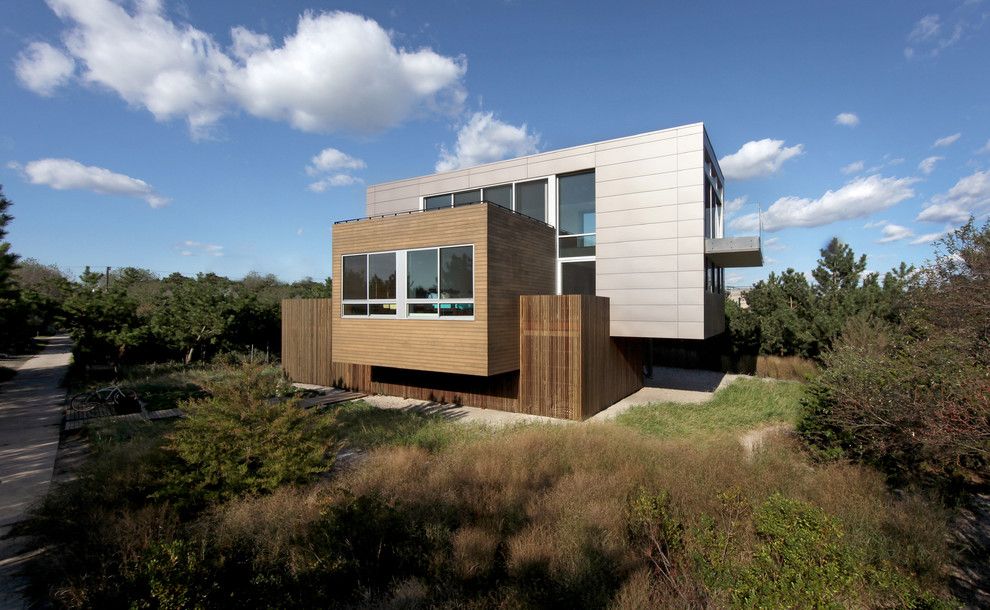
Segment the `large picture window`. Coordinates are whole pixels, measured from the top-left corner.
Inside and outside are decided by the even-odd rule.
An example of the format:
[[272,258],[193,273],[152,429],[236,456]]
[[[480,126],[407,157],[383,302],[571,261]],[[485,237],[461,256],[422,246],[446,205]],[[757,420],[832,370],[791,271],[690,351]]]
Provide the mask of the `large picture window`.
[[474,319],[474,248],[471,244],[369,254],[347,255],[342,257],[342,317],[435,318],[451,318]]

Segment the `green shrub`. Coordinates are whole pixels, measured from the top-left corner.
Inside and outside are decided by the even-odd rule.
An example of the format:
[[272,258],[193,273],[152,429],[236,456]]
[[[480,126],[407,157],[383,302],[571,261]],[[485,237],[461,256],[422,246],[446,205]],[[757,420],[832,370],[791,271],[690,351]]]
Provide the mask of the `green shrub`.
[[206,379],[204,385],[210,394],[208,398],[190,400],[182,405],[186,416],[169,436],[168,449],[176,454],[185,467],[173,473],[170,489],[174,493],[199,495],[206,500],[227,499],[246,494],[270,492],[281,485],[304,483],[329,470],[333,463],[335,443],[330,419],[317,412],[301,409],[296,399],[278,399],[278,395],[287,393],[286,383],[278,371],[254,363],[238,367],[223,367]]

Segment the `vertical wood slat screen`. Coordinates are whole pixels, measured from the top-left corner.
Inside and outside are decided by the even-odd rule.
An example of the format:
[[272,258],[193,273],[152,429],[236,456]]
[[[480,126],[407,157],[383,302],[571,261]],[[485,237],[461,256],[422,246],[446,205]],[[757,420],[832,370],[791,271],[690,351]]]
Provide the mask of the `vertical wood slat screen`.
[[282,367],[293,381],[328,386],[333,385],[331,311],[331,299],[286,299],[281,302]]

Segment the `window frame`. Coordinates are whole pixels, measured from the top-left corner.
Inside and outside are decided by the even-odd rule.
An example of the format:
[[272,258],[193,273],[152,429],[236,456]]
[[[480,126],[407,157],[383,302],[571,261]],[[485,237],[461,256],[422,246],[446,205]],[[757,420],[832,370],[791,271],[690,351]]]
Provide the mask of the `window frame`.
[[[477,284],[476,275],[476,246],[472,243],[456,243],[435,246],[410,248],[368,252],[357,252],[340,255],[341,275],[343,275],[344,257],[365,256],[365,299],[343,299],[343,276],[341,279],[340,318],[345,319],[383,319],[387,320],[408,319],[475,321],[476,317]],[[471,298],[440,298],[441,274],[441,250],[447,248],[460,248],[471,247]],[[408,252],[435,250],[437,263],[437,298],[409,298],[408,293]],[[371,299],[366,296],[370,294],[370,256],[379,254],[394,254],[396,271],[396,299]],[[472,306],[472,314],[463,316],[442,315],[442,306],[446,304],[468,304]],[[409,306],[415,304],[427,304],[436,305],[436,314],[409,313]],[[395,314],[373,314],[369,311],[372,305],[395,305]],[[346,305],[364,305],[368,314],[345,314]]]
[[[550,174],[545,176],[468,188],[456,191],[450,191],[420,196],[419,211],[429,211],[461,207],[470,203],[453,204],[454,198],[457,194],[481,191],[481,201],[490,201],[485,198],[485,190],[490,189],[509,187],[510,201],[510,207],[506,208],[514,212],[556,227],[554,220],[555,216],[551,217],[551,198],[556,191],[551,189],[551,182],[555,182],[556,174]],[[544,191],[543,212],[543,218],[535,218],[518,210],[518,204],[516,195],[517,185],[532,183],[543,182]],[[426,207],[426,200],[442,197],[448,198],[449,204],[443,207]],[[501,207],[506,207],[496,203],[490,202]]]

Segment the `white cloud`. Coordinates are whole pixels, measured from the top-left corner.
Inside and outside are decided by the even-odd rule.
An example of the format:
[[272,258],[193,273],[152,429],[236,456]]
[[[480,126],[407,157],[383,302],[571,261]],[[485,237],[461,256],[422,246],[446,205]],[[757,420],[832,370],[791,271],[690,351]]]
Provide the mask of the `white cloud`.
[[976,151],[977,154],[990,153],[990,139],[988,139],[986,143],[986,144]]
[[146,182],[123,174],[115,173],[105,168],[84,165],[72,159],[45,158],[27,163],[21,170],[24,175],[32,184],[45,185],[58,190],[85,190],[97,193],[133,197],[145,200],[151,207],[156,208],[166,205],[169,200],[161,196]]
[[872,221],[867,223],[863,225],[863,228],[869,229],[873,228],[882,227],[890,223],[886,220],[880,219],[882,220]]
[[300,130],[314,132],[346,131],[375,132],[395,125],[423,110],[459,109],[465,95],[461,81],[466,71],[466,60],[439,55],[426,47],[411,52],[393,45],[392,36],[373,20],[346,12],[306,13],[299,18],[296,30],[275,47],[270,37],[238,26],[231,29],[232,46],[227,50],[208,33],[166,17],[159,1],[145,0],[125,7],[110,0],[46,0],[54,12],[68,25],[62,36],[68,53],[81,65],[81,80],[114,92],[133,106],[146,108],[158,121],[184,117],[194,135],[203,135],[224,115],[239,108],[259,117],[285,121]]
[[[886,178],[878,175],[855,179],[835,191],[828,191],[816,199],[793,197],[783,197],[774,202],[763,214],[763,228],[768,231],[775,231],[790,227],[813,227],[865,216],[890,207],[915,195],[911,185],[918,180],[913,178]],[[731,223],[734,228],[745,230],[756,230],[760,225],[760,217],[756,212],[738,218]]]
[[956,133],[938,139],[934,142],[933,147],[947,147],[953,144],[960,139],[962,133]]
[[834,119],[834,124],[845,126],[852,127],[856,126],[861,122],[857,114],[849,112],[841,112]]
[[883,227],[882,231],[883,237],[877,241],[880,243],[888,243],[905,239],[913,236],[914,234],[912,230],[904,226],[893,224],[888,224]]
[[940,18],[938,14],[932,14],[921,17],[907,37],[910,42],[920,42],[929,40],[936,36],[941,29]]
[[783,250],[787,248],[781,241],[779,237],[774,237],[763,240],[762,245],[763,249],[768,250]]
[[909,243],[912,245],[929,245],[942,237],[948,233],[948,230],[944,230],[936,232],[929,233],[918,236]]
[[326,178],[314,182],[308,185],[308,189],[314,192],[320,193],[325,192],[328,188],[348,186],[363,182],[360,178],[355,177],[348,174],[335,174]]
[[742,196],[727,200],[724,204],[725,214],[730,215],[736,213],[744,207],[748,200],[748,196]]
[[73,59],[48,43],[40,42],[33,42],[16,57],[15,64],[15,73],[22,85],[40,95],[49,96],[53,94],[55,90],[67,82],[72,76],[75,70],[75,63]]
[[297,236],[301,236],[304,234],[304,230],[301,226],[300,228],[298,228],[296,232]]
[[990,170],[977,171],[970,175],[962,178],[945,193],[932,197],[917,217],[918,221],[961,223],[966,221],[970,215],[978,216],[990,212]]
[[[444,57],[427,48],[411,51],[394,47],[390,34],[373,20],[351,13],[333,12],[320,14],[306,13],[300,17],[295,34],[286,38],[282,46],[274,47],[256,35],[249,49],[240,49],[246,56],[229,78],[232,94],[246,110],[256,116],[285,121],[300,130],[314,132],[348,131],[373,132],[397,125],[422,107],[437,108],[445,103],[457,109],[465,98],[460,81],[467,69],[464,58]],[[243,40],[247,35],[246,30],[237,35]]]
[[938,156],[931,156],[924,159],[918,164],[918,168],[922,173],[926,175],[930,175],[934,170],[936,165],[939,161],[944,159],[944,157]]
[[222,257],[224,254],[224,247],[220,245],[205,243],[191,240],[187,240],[175,247],[179,250],[180,255],[185,256],[205,256]]
[[537,152],[539,143],[539,135],[529,132],[526,124],[516,126],[497,120],[492,112],[475,112],[459,130],[453,152],[441,145],[440,157],[435,166],[436,172],[444,172],[477,165],[502,159],[527,155]]
[[306,167],[306,171],[310,176],[314,176],[335,170],[356,170],[363,169],[367,166],[364,161],[346,154],[339,150],[332,148],[326,148],[311,159],[311,163]]
[[840,169],[843,174],[853,174],[860,173],[864,169],[865,165],[864,161],[860,160],[848,164]]
[[770,175],[777,172],[784,162],[803,153],[803,145],[799,144],[791,147],[784,147],[784,141],[766,138],[761,140],[747,142],[736,152],[726,156],[719,160],[719,164],[726,178],[742,180]]

